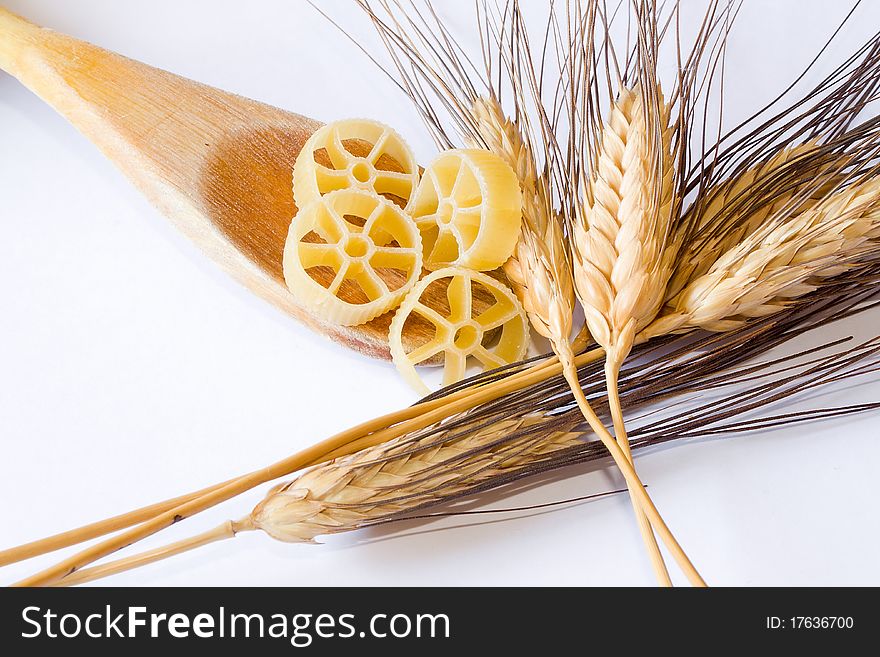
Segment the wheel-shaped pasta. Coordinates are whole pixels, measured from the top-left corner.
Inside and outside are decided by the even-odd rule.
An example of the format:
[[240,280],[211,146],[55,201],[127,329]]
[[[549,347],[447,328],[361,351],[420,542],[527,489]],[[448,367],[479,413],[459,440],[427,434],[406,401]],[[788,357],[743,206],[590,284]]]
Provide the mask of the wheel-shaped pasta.
[[418,280],[422,266],[421,242],[418,230],[412,219],[395,205],[371,192],[359,190],[341,190],[324,195],[300,210],[290,227],[283,255],[283,271],[288,287],[300,302],[317,316],[340,325],[362,324],[395,307]]
[[419,180],[418,166],[411,150],[399,134],[390,127],[374,121],[352,119],[338,121],[322,126],[307,140],[296,160],[293,173],[294,200],[300,209],[326,193],[343,189],[361,189],[376,192],[404,207],[410,202]]
[[477,149],[457,149],[444,152],[425,170],[409,208],[422,234],[425,265],[430,270],[452,265],[482,271],[498,268],[512,255],[520,233],[522,202],[519,181],[510,166],[499,157],[489,151]]
[[[444,356],[443,385],[449,385],[465,377],[468,358],[472,357],[486,369],[492,369],[518,361],[525,355],[528,344],[528,320],[514,293],[504,285],[488,275],[463,268],[453,267],[432,272],[420,281],[406,296],[391,323],[389,339],[393,361],[406,381],[421,393],[426,394],[430,390],[415,370],[415,366],[442,352]],[[433,336],[408,352],[403,346],[401,337],[408,321],[426,322],[434,327]],[[432,308],[423,301],[428,297],[443,298],[442,290],[432,294],[425,294],[431,286],[445,286],[446,304],[441,308],[436,302]],[[474,300],[478,294],[482,300],[495,301],[486,305],[486,309],[474,316]],[[429,336],[431,331],[419,331]]]

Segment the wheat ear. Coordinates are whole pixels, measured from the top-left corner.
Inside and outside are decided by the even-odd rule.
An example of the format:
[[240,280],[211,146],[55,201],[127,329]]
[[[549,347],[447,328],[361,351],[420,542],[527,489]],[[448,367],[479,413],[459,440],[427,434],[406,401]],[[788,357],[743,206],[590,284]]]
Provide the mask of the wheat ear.
[[[706,273],[715,261],[724,253],[736,246],[771,218],[794,204],[800,209],[807,209],[822,197],[822,190],[811,192],[806,199],[798,199],[800,189],[787,187],[756,207],[752,201],[755,196],[764,197],[762,191],[783,175],[789,167],[816,149],[815,143],[808,143],[783,149],[765,161],[749,168],[729,180],[712,187],[690,206],[680,224],[678,240],[682,245],[666,289],[666,300],[672,299],[691,281]],[[815,181],[809,178],[800,186],[813,190]]]
[[214,528],[199,534],[172,543],[125,558],[77,571],[55,583],[51,586],[66,587],[78,585],[151,564],[202,547],[211,543],[234,538],[240,533],[257,530],[249,516],[237,521],[226,521]]
[[641,338],[648,339],[655,336],[699,328],[715,331],[732,330],[750,318],[766,316],[784,308],[793,300],[815,289],[820,281],[839,274],[847,268],[877,254],[877,241],[880,237],[880,179],[875,178],[853,184],[848,188],[831,194],[811,208],[793,217],[770,222],[718,257],[706,273],[693,279],[666,307],[659,317],[642,332]]
[[[639,86],[622,90],[602,131],[591,179],[585,189],[585,198],[573,227],[574,254],[573,267],[577,295],[584,309],[587,326],[594,339],[606,352],[606,381],[617,443],[632,462],[617,386],[620,367],[632,348],[636,334],[653,319],[661,306],[673,259],[666,247],[670,229],[673,198],[673,161],[668,111],[659,92],[654,95]],[[633,498],[634,509],[640,529],[660,583],[669,586],[671,582],[648,520]]]
[[547,178],[538,172],[534,153],[515,124],[506,117],[497,98],[492,95],[478,98],[471,109],[483,144],[471,144],[487,148],[504,159],[518,176],[523,198],[521,234],[514,253],[503,267],[505,273],[528,315],[534,329],[553,343],[554,347],[569,343],[575,298],[567,250],[559,219],[554,212]]

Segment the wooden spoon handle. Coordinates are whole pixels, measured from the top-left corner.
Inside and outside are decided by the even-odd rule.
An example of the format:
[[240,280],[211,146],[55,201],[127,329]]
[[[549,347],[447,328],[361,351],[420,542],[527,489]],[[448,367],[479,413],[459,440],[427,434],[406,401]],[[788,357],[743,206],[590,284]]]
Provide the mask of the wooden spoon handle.
[[28,49],[28,46],[34,43],[40,32],[40,28],[0,6],[0,58],[0,68],[20,79],[20,67],[18,63]]

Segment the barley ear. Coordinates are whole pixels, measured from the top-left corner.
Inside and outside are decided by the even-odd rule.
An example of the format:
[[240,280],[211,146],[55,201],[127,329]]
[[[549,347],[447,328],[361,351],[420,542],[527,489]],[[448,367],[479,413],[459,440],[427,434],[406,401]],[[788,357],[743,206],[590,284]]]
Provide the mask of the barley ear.
[[525,415],[514,419],[498,421],[458,439],[439,442],[435,436],[404,445],[397,441],[365,450],[307,470],[291,481],[273,489],[252,513],[253,524],[278,540],[289,542],[313,542],[317,536],[354,530],[396,516],[476,487],[505,471],[558,450],[583,445],[579,435],[569,430],[542,431],[533,436],[500,440],[541,422],[541,416]]

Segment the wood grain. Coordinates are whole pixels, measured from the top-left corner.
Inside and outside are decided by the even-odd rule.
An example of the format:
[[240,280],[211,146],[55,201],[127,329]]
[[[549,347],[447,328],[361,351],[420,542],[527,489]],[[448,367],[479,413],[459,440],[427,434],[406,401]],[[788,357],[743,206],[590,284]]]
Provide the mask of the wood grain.
[[[259,296],[316,331],[363,354],[379,358],[390,358],[387,336],[391,312],[361,326],[344,327],[323,322],[297,303],[284,284],[281,268],[284,241],[296,211],[291,189],[292,167],[298,153],[320,122],[177,76],[86,43],[34,25],[0,7],[0,67],[16,77],[60,113],[97,146],[159,210],[227,272]],[[406,346],[415,346],[431,339],[417,326],[404,336]]]

